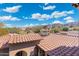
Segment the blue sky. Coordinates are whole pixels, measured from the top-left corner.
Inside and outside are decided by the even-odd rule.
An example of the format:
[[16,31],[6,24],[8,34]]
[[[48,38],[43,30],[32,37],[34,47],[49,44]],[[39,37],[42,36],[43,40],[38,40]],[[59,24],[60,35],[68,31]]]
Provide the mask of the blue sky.
[[76,21],[79,20],[79,16],[78,18],[79,14],[79,10],[71,6],[71,3],[2,3],[4,4],[0,4],[0,22],[2,22],[6,24],[6,27],[16,27],[14,26],[19,27],[24,27],[31,26],[44,25],[48,24],[61,23],[63,24]]

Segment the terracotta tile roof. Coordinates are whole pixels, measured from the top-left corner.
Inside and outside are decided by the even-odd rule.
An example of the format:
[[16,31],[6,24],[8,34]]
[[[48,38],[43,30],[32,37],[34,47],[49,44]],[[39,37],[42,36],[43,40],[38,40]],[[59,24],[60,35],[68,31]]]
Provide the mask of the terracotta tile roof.
[[20,43],[25,42],[33,41],[37,40],[41,40],[42,38],[39,34],[29,33],[31,34],[21,35],[11,35],[1,36],[0,39],[0,48],[4,48],[8,47],[8,44]]
[[15,35],[11,36],[11,39],[9,41],[10,44],[16,43],[29,42],[30,41],[41,40],[43,38],[38,34],[31,33],[29,34],[25,35],[27,34],[23,35]]
[[71,47],[62,46],[58,47],[48,52],[48,55],[51,56],[79,56],[79,45],[78,47],[74,46],[72,47]]
[[9,35],[4,35],[6,36],[1,36],[0,39],[0,48],[4,48],[8,47],[8,46],[7,42],[8,44],[10,37]]
[[[38,34],[32,33],[30,33],[26,35],[11,35],[1,36],[0,39],[0,48],[10,47],[8,45],[10,44],[19,43],[33,41],[37,40],[41,40],[41,41],[40,42],[38,45],[40,47],[45,51],[48,51],[60,46],[78,46],[78,41],[79,43],[78,38],[79,37],[67,36],[63,35],[51,34],[48,36],[42,37]],[[41,39],[44,39],[42,40]]]
[[44,51],[48,51],[58,47],[61,46],[72,46],[70,47],[74,46],[78,46],[78,41],[79,43],[78,38],[79,37],[75,37],[63,35],[51,34],[48,36],[44,37],[44,40],[42,40],[41,39],[40,44],[37,45],[40,46]]

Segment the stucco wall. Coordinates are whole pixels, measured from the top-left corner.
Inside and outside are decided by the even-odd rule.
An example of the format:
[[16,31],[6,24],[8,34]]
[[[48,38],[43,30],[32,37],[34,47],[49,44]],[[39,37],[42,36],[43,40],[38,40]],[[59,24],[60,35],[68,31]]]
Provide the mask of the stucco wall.
[[38,41],[34,41],[32,42],[22,43],[14,44],[10,44],[9,47],[9,55],[11,56],[15,56],[17,52],[21,51],[25,51],[27,54],[27,56],[30,56],[34,51],[34,47],[40,42]]

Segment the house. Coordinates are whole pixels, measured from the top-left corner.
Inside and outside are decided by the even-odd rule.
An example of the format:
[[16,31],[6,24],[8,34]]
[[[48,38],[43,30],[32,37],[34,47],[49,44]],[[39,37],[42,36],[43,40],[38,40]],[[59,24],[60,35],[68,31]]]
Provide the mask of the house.
[[17,56],[54,56],[52,55],[56,56],[60,56],[58,55],[63,56],[61,55],[68,56],[66,55],[73,56],[79,56],[79,40],[77,36],[64,35],[60,34],[50,34],[47,36],[40,36],[39,34],[33,33],[28,33],[30,34],[21,35],[17,34],[19,35],[9,35],[1,36],[0,39],[0,55],[6,56],[4,55]]
[[[62,56],[62,55],[67,56],[68,53],[72,53],[68,55],[71,56],[73,55],[74,56],[75,55],[75,56],[79,56],[79,44],[78,44],[79,43],[79,40],[78,37],[68,36],[67,35],[57,35],[57,34],[50,34],[49,36],[43,38],[44,40],[41,40],[40,43],[38,44],[38,53],[37,54],[39,55],[40,52],[40,55],[44,55],[44,56]],[[68,49],[68,48],[70,48]],[[62,48],[61,48],[62,47]],[[59,49],[58,48],[59,48]],[[60,48],[61,48],[61,49]],[[70,49],[70,50],[69,50]],[[54,52],[54,53],[53,52]],[[65,54],[65,55],[64,54]]]
[[[33,34],[33,33],[31,33],[27,35],[6,35],[6,36],[2,36],[2,37],[0,37],[0,47],[1,49],[0,50],[1,53],[0,54],[4,55],[4,54],[6,54],[6,55],[10,55],[10,56],[22,56],[23,55],[23,56],[33,55],[34,54],[34,48],[35,48],[35,46],[39,43],[40,40],[42,40],[41,36],[37,34]],[[2,52],[2,51],[4,51]],[[3,54],[3,53],[5,53]],[[7,51],[6,51],[7,50]]]
[[49,35],[50,31],[50,28],[48,26],[44,26],[40,31],[40,34],[41,36],[45,36]]

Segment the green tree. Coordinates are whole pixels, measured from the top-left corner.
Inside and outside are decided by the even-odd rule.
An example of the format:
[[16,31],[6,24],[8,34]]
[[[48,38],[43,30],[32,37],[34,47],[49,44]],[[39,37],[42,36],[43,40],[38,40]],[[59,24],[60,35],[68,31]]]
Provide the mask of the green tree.
[[68,31],[70,29],[67,27],[63,27],[62,30],[64,31]]

